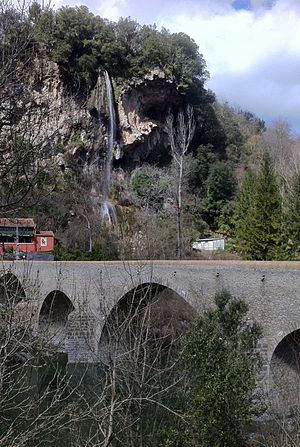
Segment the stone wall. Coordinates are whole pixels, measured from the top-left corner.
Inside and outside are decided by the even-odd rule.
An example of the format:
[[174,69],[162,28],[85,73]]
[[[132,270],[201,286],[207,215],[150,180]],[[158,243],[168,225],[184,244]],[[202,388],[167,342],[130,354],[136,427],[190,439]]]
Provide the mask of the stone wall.
[[55,290],[60,290],[68,296],[75,309],[69,316],[66,334],[70,362],[81,361],[94,361],[102,329],[106,319],[117,302],[128,292],[143,283],[156,283],[173,290],[195,309],[195,313],[203,311],[211,306],[216,292],[226,287],[234,296],[245,299],[249,306],[248,320],[256,321],[263,327],[263,338],[260,344],[263,358],[264,384],[268,386],[271,360],[277,346],[288,334],[300,328],[300,262],[259,262],[201,261],[111,262],[67,262],[63,263],[47,262],[35,262],[30,264],[21,261],[13,264],[3,263],[2,268],[15,274],[24,284],[26,299],[35,303],[35,321],[37,321],[42,304],[48,294]]

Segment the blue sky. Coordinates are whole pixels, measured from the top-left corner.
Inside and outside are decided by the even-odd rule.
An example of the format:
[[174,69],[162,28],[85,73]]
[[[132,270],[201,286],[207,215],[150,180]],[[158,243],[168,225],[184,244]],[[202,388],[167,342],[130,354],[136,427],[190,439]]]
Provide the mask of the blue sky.
[[300,0],[131,0],[104,0],[100,1],[86,0],[61,0],[55,6],[85,4],[95,13],[112,20],[129,16],[136,19],[141,23],[156,23],[159,27],[163,26],[174,32],[183,31],[190,35],[197,43],[206,61],[211,76],[207,85],[214,90],[220,100],[229,102],[233,105],[255,113],[269,124],[278,119],[286,119],[294,130],[300,133]]

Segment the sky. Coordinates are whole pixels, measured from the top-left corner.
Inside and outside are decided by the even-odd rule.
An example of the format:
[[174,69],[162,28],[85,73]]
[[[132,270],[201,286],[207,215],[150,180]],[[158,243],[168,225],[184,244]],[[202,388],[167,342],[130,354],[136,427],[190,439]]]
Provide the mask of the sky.
[[280,119],[287,120],[295,133],[300,133],[300,0],[97,0],[58,0],[57,7],[63,4],[75,5],[84,4],[93,12],[114,21],[121,17],[130,17],[142,23],[151,24],[155,23],[159,28],[163,26],[174,32],[184,32],[190,35],[197,43],[206,61],[210,77],[207,86],[213,90],[221,102],[227,101],[233,106],[253,112],[269,125]]

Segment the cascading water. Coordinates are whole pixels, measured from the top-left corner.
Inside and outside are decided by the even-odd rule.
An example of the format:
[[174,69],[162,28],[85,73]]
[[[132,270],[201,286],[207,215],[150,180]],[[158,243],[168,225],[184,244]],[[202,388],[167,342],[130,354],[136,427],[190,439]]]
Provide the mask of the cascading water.
[[109,196],[111,185],[112,164],[113,156],[113,152],[116,134],[116,117],[115,113],[113,91],[111,81],[109,75],[107,71],[104,72],[106,87],[108,104],[109,114],[108,138],[106,163],[105,168],[103,186],[103,192],[102,190],[104,200],[107,200]]
[[101,216],[101,220],[106,223],[110,226],[116,226],[117,224],[117,217],[116,208],[114,204],[107,200],[101,204],[100,214]]
[[111,80],[107,71],[104,72],[106,88],[108,105],[109,117],[108,136],[107,143],[107,149],[106,162],[104,168],[103,174],[102,193],[102,201],[101,208],[100,212],[102,220],[109,225],[117,225],[117,217],[115,205],[110,202],[109,198],[111,187],[112,166],[113,158],[113,153],[116,136],[116,118],[114,105],[114,101],[113,90]]

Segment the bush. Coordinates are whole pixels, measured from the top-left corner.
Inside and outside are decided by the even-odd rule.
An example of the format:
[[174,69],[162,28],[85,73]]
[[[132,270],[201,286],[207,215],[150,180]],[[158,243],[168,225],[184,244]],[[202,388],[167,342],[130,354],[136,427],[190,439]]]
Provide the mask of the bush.
[[253,393],[256,386],[256,378],[260,364],[260,360],[256,350],[258,340],[261,335],[261,331],[257,324],[247,322],[246,317],[248,306],[241,300],[235,299],[226,291],[222,291],[215,296],[216,310],[211,310],[198,317],[186,338],[184,367],[186,368],[190,383],[188,391],[188,406],[186,414],[188,425],[186,432],[186,445],[206,447],[241,447],[245,445],[245,429],[256,411]]

